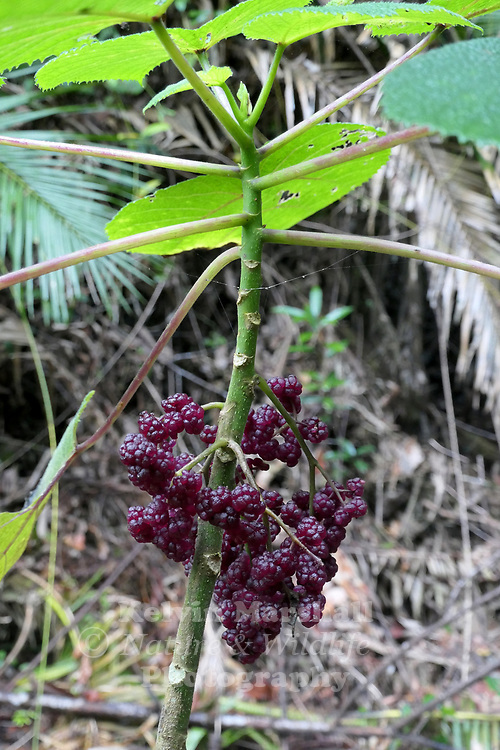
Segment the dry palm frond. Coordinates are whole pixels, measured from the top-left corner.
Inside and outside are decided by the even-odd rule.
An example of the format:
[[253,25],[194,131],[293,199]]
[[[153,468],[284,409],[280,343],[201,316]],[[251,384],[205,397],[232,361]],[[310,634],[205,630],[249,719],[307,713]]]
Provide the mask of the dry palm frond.
[[[390,161],[386,174],[390,182],[389,200],[392,212],[412,212],[416,218],[417,228],[416,242],[422,246],[470,259],[476,259],[495,264],[500,263],[500,225],[498,207],[489,193],[481,167],[476,159],[467,155],[465,149],[456,155],[429,144],[401,148]],[[441,308],[447,336],[453,319],[460,325],[460,347],[456,372],[463,377],[474,367],[474,389],[486,397],[485,409],[491,411],[497,433],[500,437],[500,383],[497,376],[500,366],[500,288],[495,282],[458,270],[429,264],[429,299],[432,305]]]

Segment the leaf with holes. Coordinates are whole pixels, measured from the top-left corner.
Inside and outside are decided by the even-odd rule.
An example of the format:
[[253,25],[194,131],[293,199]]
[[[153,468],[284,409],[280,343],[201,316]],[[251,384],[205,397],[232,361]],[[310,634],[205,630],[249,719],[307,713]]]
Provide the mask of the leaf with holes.
[[[243,208],[241,181],[230,177],[203,176],[194,178],[157,192],[152,196],[130,203],[122,209],[107,226],[109,239],[118,239],[132,234],[186,222],[218,217],[241,212]],[[389,158],[389,150],[376,154],[362,157],[262,191],[263,222],[268,228],[286,229],[338,200],[356,187],[367,181]],[[343,123],[317,125],[263,159],[261,166],[262,175],[300,163],[312,155],[321,156],[354,144],[367,141],[371,136],[384,134],[380,130],[369,126]],[[240,242],[241,228],[222,229],[160,242],[132,251],[141,253],[170,255],[198,248],[216,248],[231,242]]]
[[480,28],[461,16],[448,10],[427,4],[380,2],[369,2],[345,6],[331,4],[320,7],[312,7],[267,13],[255,18],[246,25],[243,32],[247,38],[268,40],[277,43],[288,45],[314,34],[333,28],[351,25],[364,25],[371,30],[374,35],[399,34],[417,34],[426,33],[436,25],[441,24],[453,26],[459,25]]
[[[263,221],[268,228],[279,229],[286,229],[338,200],[355,188],[370,179],[389,158],[390,151],[386,150],[377,154],[363,157],[329,168],[263,191]],[[317,125],[263,159],[261,166],[261,175],[269,174],[311,158],[322,156],[361,142],[365,142],[372,136],[385,134],[381,130],[365,125],[336,123]]]
[[500,38],[483,38],[448,45],[411,60],[388,75],[383,84],[382,106],[386,115],[390,118],[408,125],[416,124],[428,126],[445,136],[455,136],[462,142],[470,140],[480,145],[492,144],[500,146],[500,90],[499,83],[500,61]]
[[[107,226],[106,230],[110,239],[117,239],[141,232],[186,222],[218,217],[241,212],[243,204],[241,182],[235,178],[214,176],[200,176],[179,183],[171,187],[157,191],[154,195],[132,202],[122,208]],[[216,248],[231,242],[240,242],[241,227],[222,229],[159,242],[133,251],[151,254],[171,255],[197,248]]]
[[30,503],[28,507],[19,512],[8,512],[0,513],[0,581],[23,553],[31,535],[34,525],[50,494],[49,488],[60,471],[73,457],[77,443],[76,436],[77,428],[83,413],[94,393],[90,392],[84,399],[77,412],[66,429],[40,481],[30,497]]
[[52,55],[57,55],[66,50],[82,46],[90,36],[109,26],[126,21],[147,23],[154,17],[160,16],[173,0],[73,0],[23,0],[23,3],[0,2],[0,71],[7,70],[26,63],[30,64],[38,59],[42,61]]
[[[227,80],[232,74],[231,68],[227,67],[222,67],[212,66],[206,71],[202,71],[198,73],[201,80],[208,86],[219,86]],[[171,95],[192,89],[192,85],[185,79],[170,85],[153,97],[147,105],[143,108],[143,112],[156,105]]]

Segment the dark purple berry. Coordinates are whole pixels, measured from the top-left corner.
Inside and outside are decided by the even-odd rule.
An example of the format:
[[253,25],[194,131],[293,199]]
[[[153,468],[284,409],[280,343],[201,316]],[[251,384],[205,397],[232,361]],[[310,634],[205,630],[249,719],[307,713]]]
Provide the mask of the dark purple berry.
[[217,430],[217,425],[205,425],[199,435],[201,441],[207,445],[211,445],[216,442]]
[[154,536],[154,530],[148,522],[144,518],[144,508],[141,506],[135,506],[128,509],[128,529],[132,536],[137,542],[144,543],[151,542]]
[[324,423],[316,417],[313,417],[296,424],[303,438],[314,444],[319,444],[328,438],[328,429],[325,423]]

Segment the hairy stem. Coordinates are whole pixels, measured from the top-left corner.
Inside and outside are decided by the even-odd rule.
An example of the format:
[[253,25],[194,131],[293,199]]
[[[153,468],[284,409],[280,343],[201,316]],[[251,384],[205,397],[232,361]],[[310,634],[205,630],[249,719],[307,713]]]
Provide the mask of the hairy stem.
[[45,261],[11,272],[0,277],[0,290],[7,288],[14,285],[67,267],[122,251],[130,250],[164,240],[182,237],[201,233],[212,230],[241,226],[251,218],[245,214],[236,214],[223,217],[189,222],[128,236],[124,238],[99,244],[86,249]]
[[189,172],[197,174],[230,176],[238,177],[240,171],[239,167],[178,158],[112,148],[62,143],[32,139],[8,137],[0,134],[0,144],[19,148],[57,153],[96,157],[100,159],[107,159],[163,168],[184,172]]
[[[186,595],[178,630],[173,658],[169,671],[169,680],[159,724],[156,750],[184,750],[190,715],[206,617],[220,566],[221,531],[207,523],[200,521],[192,568],[187,582]],[[261,279],[262,219],[260,193],[252,187],[252,179],[259,175],[259,158],[253,143],[242,149],[242,181],[244,210],[250,217],[242,229],[241,265],[240,288],[237,306],[238,316],[238,331],[228,395],[218,423],[218,439],[240,443],[253,398],[255,371],[255,355],[260,318],[259,313]],[[216,450],[210,477],[210,487],[233,486],[237,458],[229,447]]]
[[163,24],[160,20],[152,20],[151,26],[159,40],[170,56],[171,60],[183,76],[191,85],[205,105],[217,119],[231,137],[242,147],[249,144],[250,138],[240,125],[224,107],[206,84],[200,78],[174,42]]
[[429,250],[412,245],[370,237],[329,233],[286,230],[274,230],[264,229],[264,240],[272,243],[304,246],[339,248],[378,253],[410,258],[434,263],[496,279],[500,279],[500,267],[474,260],[460,259],[453,255]]
[[362,157],[377,153],[430,135],[431,131],[426,127],[419,127],[415,126],[398,132],[369,140],[323,156],[301,162],[295,165],[278,170],[253,180],[253,186],[257,189],[263,190],[291,180],[301,178],[318,171]]
[[336,112],[375,86],[389,73],[400,65],[424,50],[442,33],[443,27],[439,27],[396,60],[387,65],[383,70],[375,74],[353,89],[316,112],[312,115],[272,140],[263,145],[259,150],[262,155],[271,153],[281,146],[292,141],[297,137]]

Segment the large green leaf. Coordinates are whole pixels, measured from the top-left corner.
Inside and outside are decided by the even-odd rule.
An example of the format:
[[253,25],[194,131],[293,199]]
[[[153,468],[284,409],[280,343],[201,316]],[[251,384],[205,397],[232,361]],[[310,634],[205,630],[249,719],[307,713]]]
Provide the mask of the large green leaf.
[[430,0],[429,5],[436,5],[442,7],[466,17],[469,18],[485,15],[500,9],[500,2],[497,0],[444,0],[441,2],[434,2],[434,0]]
[[[279,229],[286,229],[336,201],[369,179],[389,158],[390,150],[367,156],[329,168],[263,191],[263,221],[268,228]],[[261,166],[261,175],[269,174],[317,156],[322,156],[361,142],[367,141],[370,136],[385,134],[370,126],[354,124],[337,123],[317,125],[263,159]]]
[[[212,66],[206,71],[200,71],[198,74],[202,81],[208,86],[219,86],[227,80],[232,74],[231,68],[227,67],[222,67]],[[175,83],[168,86],[153,97],[143,109],[144,112],[151,107],[156,105],[171,95],[192,89],[192,86],[185,78]]]
[[473,141],[479,145],[495,144],[500,147],[500,38],[484,38],[451,44],[412,59],[389,74],[383,84],[382,106],[387,116],[406,125],[415,124],[428,126],[445,136],[455,136],[461,141]]
[[427,4],[380,2],[367,2],[347,6],[330,4],[325,6],[293,9],[263,14],[249,22],[244,29],[245,36],[251,39],[262,39],[287,45],[291,44],[306,37],[328,29],[344,26],[363,24],[377,35],[406,33],[411,34],[426,33],[437,24],[471,26],[478,28],[471,22],[451,11]]
[[[109,239],[117,239],[135,233],[186,222],[241,212],[243,207],[241,183],[233,178],[204,176],[195,178],[156,192],[154,196],[139,200],[124,207],[107,226]],[[371,177],[389,158],[389,150],[374,155],[361,157],[350,162],[326,169],[263,191],[263,222],[268,228],[286,229],[336,201]],[[380,131],[367,125],[342,124],[319,124],[262,160],[261,174],[265,175],[299,163],[305,159],[326,154],[366,140]],[[241,228],[233,228],[204,233],[178,239],[160,242],[135,251],[147,253],[173,254],[200,247],[213,248],[232,242],[240,242]]]
[[247,0],[244,2],[240,2],[232,8],[196,29],[168,29],[172,37],[177,44],[183,47],[186,52],[195,52],[209,49],[220,41],[242,33],[245,24],[260,15],[289,8],[302,8],[312,0]]
[[38,86],[43,90],[51,89],[61,84],[111,80],[134,80],[141,83],[146,75],[157,66],[170,58],[156,36],[152,31],[106,40],[102,42],[95,40],[76,49],[65,52],[45,64],[37,73],[35,79]]
[[120,22],[131,21],[147,22],[162,13],[173,0],[81,0],[26,0],[16,3],[5,0],[0,5],[0,71],[7,70],[25,63],[31,63],[82,45],[85,37],[95,34],[102,29]]
[[[130,203],[120,210],[106,228],[110,239],[117,239],[133,234],[185,222],[211,218],[242,212],[242,194],[240,181],[232,178],[215,176],[200,176],[157,191],[154,195]],[[230,242],[239,242],[242,230],[237,227],[223,230],[218,230],[152,244],[144,248],[138,248],[136,252],[169,255],[200,247],[211,248],[219,247]]]
[[77,428],[84,410],[95,392],[90,392],[84,399],[76,414],[67,427],[40,481],[30,497],[30,503],[28,507],[19,512],[8,512],[0,513],[0,581],[23,553],[31,535],[34,525],[50,494],[47,490],[58,473],[73,456],[77,443],[76,436]]
[[[36,77],[37,84],[43,89],[50,89],[63,83],[114,80],[134,80],[141,82],[153,68],[170,59],[168,55],[153,32],[150,31],[103,41],[82,42],[68,45],[76,48],[65,52],[41,68]],[[170,34],[183,53],[188,53],[207,49],[222,40],[241,33],[244,25],[257,15],[273,10],[302,6],[311,0],[245,0],[197,29],[185,29],[177,28],[169,29]]]

